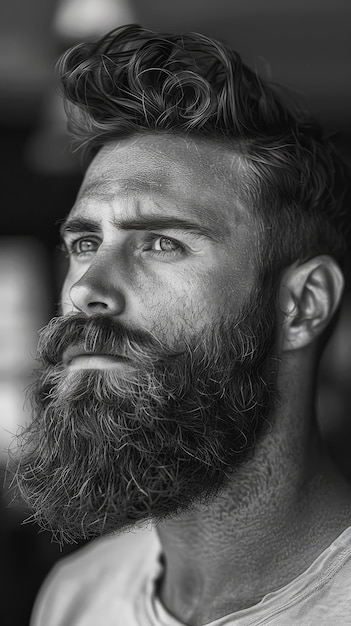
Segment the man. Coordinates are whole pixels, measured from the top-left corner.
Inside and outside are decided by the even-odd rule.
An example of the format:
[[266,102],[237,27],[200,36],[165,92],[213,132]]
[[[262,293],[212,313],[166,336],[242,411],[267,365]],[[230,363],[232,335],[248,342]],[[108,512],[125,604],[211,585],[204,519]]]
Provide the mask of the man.
[[113,32],[100,41],[76,46],[62,57],[59,70],[66,101],[76,105],[69,113],[72,132],[94,155],[73,209],[61,229],[70,264],[62,293],[62,314],[43,330],[39,345],[40,370],[34,392],[33,421],[24,436],[24,450],[18,471],[19,486],[39,522],[62,540],[103,536],[58,566],[44,586],[32,622],[41,626],[111,624],[125,626],[267,624],[349,624],[351,620],[351,489],[334,466],[321,439],[315,419],[314,400],[317,364],[342,296],[346,218],[342,207],[345,171],[332,146],[324,138],[318,126],[284,104],[278,93],[243,65],[239,56],[219,43],[200,35],[158,35],[131,25]]

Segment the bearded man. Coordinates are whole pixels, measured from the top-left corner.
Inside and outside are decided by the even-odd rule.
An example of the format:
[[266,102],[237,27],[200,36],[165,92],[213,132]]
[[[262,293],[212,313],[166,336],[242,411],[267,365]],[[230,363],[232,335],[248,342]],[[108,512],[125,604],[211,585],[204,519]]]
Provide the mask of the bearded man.
[[72,133],[94,155],[74,207],[61,230],[70,265],[62,292],[62,313],[43,330],[39,344],[40,370],[33,394],[33,421],[23,436],[23,453],[17,473],[21,492],[34,511],[34,518],[61,540],[100,537],[57,566],[43,588],[33,616],[35,626],[91,625],[150,626],[351,624],[351,489],[333,465],[319,432],[314,407],[317,364],[342,296],[346,219],[343,209],[345,168],[319,127],[300,111],[287,106],[279,94],[242,63],[239,55],[216,41],[197,34],[156,34],[134,25],[119,28],[96,43],[81,44],[68,51],[59,62],[59,73],[69,112]]

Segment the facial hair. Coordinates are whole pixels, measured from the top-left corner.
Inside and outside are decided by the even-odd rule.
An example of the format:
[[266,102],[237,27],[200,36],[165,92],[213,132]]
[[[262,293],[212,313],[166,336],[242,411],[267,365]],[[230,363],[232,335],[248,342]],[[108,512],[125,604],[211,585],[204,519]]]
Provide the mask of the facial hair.
[[[176,348],[164,345],[148,332],[131,330],[105,315],[89,317],[77,314],[54,318],[42,332],[38,347],[39,371],[31,392],[33,419],[19,439],[21,452],[16,477],[20,495],[34,511],[32,518],[42,527],[51,531],[59,542],[90,538],[118,531],[149,520],[157,522],[214,497],[254,450],[256,440],[264,430],[276,396],[272,351],[275,333],[273,307],[256,298],[237,320],[223,321],[214,328],[178,338]],[[62,360],[65,350],[71,345],[82,345],[86,352],[104,353],[125,358],[130,365],[122,369],[68,371]]]

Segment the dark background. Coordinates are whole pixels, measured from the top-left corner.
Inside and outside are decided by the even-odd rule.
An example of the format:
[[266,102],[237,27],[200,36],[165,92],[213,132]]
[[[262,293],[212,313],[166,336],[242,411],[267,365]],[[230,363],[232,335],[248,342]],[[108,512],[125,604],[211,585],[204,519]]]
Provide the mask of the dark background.
[[[94,38],[115,26],[132,22],[157,30],[172,31],[198,31],[223,40],[239,51],[245,60],[260,73],[289,87],[323,124],[329,132],[338,132],[337,144],[347,160],[351,162],[351,87],[350,72],[351,50],[351,3],[347,0],[181,0],[172,2],[157,0],[21,0],[3,1],[0,10],[0,127],[1,149],[0,153],[2,202],[0,248],[0,390],[1,468],[6,465],[9,434],[28,419],[22,399],[30,367],[30,354],[35,348],[37,331],[55,312],[65,265],[57,250],[57,221],[65,217],[72,204],[81,180],[83,169],[77,156],[71,153],[59,102],[52,87],[52,65],[61,50],[78,41]],[[0,522],[1,625],[27,626],[34,597],[45,575],[56,560],[76,548],[69,545],[62,553],[46,533],[40,533],[35,525],[22,523],[28,514],[22,506],[8,507],[10,498],[5,480]],[[335,458],[345,473],[351,478],[349,409],[351,384],[350,359],[351,346],[350,285],[349,281],[338,330],[323,361],[320,376],[319,399],[320,421]]]

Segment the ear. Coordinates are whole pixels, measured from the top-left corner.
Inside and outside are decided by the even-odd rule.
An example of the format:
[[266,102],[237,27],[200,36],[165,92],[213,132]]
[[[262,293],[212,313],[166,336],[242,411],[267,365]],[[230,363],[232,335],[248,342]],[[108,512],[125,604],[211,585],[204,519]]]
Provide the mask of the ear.
[[295,264],[289,267],[284,273],[281,281],[279,298],[280,312],[282,316],[281,333],[281,348],[283,352],[301,348],[311,343],[322,334],[328,325],[340,303],[344,285],[343,275],[337,263],[332,257],[325,255],[320,255],[300,265]]

